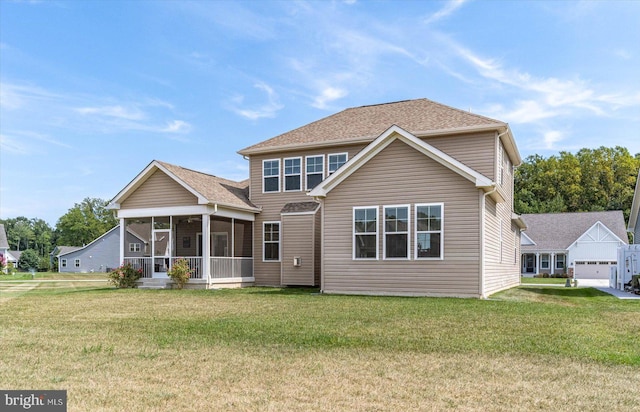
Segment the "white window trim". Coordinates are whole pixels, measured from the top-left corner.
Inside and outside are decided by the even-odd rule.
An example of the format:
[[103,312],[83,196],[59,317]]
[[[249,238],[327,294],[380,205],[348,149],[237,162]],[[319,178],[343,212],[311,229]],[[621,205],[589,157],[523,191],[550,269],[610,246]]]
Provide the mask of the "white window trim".
[[[262,261],[267,263],[274,262],[281,262],[282,254],[282,223],[279,221],[264,221],[262,224]],[[268,224],[278,224],[279,230],[278,250],[279,254],[277,260],[271,260],[273,259],[266,260],[265,257],[266,253],[265,247],[266,243],[265,238],[265,226]],[[270,243],[275,243],[277,242],[270,241]]]
[[[379,228],[380,224],[379,217],[379,206],[361,206],[353,207],[352,214],[352,260],[363,261],[374,261],[379,260]],[[356,257],[356,236],[357,234],[355,228],[355,211],[362,209],[376,209],[376,230],[375,234],[376,238],[376,254],[375,258],[360,258]],[[373,233],[367,232],[363,233],[357,233],[360,235],[370,235]]]
[[129,245],[129,252],[140,252],[141,250],[141,245],[140,243],[130,242]]
[[[551,258],[550,254],[546,253],[541,253],[540,256],[540,269],[547,270],[551,268]],[[544,256],[548,257],[547,258],[547,263],[546,267],[544,266],[543,257]]]
[[[444,248],[444,243],[445,233],[444,227],[445,221],[444,203],[440,202],[441,203],[422,203],[414,205],[414,235],[413,233],[414,241],[414,260],[444,260],[445,253]],[[417,227],[418,223],[418,208],[424,206],[440,206],[441,212],[441,222],[439,231],[421,231],[419,232]],[[418,243],[417,238],[419,233],[437,233],[440,232],[440,257],[418,257]]]
[[66,268],[67,266],[67,259],[61,259],[61,267]]
[[327,155],[327,168],[326,166],[327,173],[327,177],[336,171],[330,171],[330,160],[331,156],[336,156],[345,155],[345,163],[348,162],[349,156],[348,152],[342,152],[340,153],[332,153]]
[[[320,174],[321,176],[321,181],[324,180],[325,176],[325,160],[326,160],[324,155],[311,155],[309,156],[305,156],[305,160],[304,169],[305,173],[304,174],[305,190],[308,191],[313,190],[308,187],[308,182],[307,178],[308,174],[307,167],[309,157],[310,158],[315,158],[319,157],[322,158],[322,171],[320,172],[315,172],[310,174],[313,175]],[[328,166],[326,169],[328,170]],[[328,160],[327,163],[328,165]]]
[[[411,260],[411,235],[410,231],[411,225],[411,208],[410,204],[404,204],[402,205],[384,205],[383,208],[382,220],[383,234],[383,260]],[[387,233],[386,228],[386,210],[389,208],[407,208],[407,232],[389,232],[392,234],[407,234],[407,244],[406,257],[386,257],[386,237]]]
[[[282,170],[281,160],[279,159],[264,159],[262,162],[262,168],[261,172],[262,178],[262,193],[276,193],[280,192],[281,187],[280,183]],[[278,174],[275,176],[265,176],[264,171],[265,163],[268,162],[272,162],[277,160],[278,164]],[[265,191],[265,178],[268,177],[277,177],[278,181],[278,190],[274,191]]]
[[[565,268],[566,262],[566,254],[562,253],[560,253],[555,255],[555,259],[554,266],[556,270],[561,270]],[[559,256],[563,256],[563,263],[562,267],[558,267],[558,258]]]
[[80,258],[76,258],[75,260],[74,258],[74,267],[77,268],[81,267],[81,260]]
[[[283,159],[282,167],[283,177],[283,185],[282,187],[284,192],[297,192],[302,191],[303,184],[302,180],[303,172],[303,166],[302,157],[290,157]],[[295,160],[297,159],[300,163],[300,172],[297,174],[286,174],[286,160]],[[298,176],[300,181],[299,189],[286,189],[286,178],[290,176]]]

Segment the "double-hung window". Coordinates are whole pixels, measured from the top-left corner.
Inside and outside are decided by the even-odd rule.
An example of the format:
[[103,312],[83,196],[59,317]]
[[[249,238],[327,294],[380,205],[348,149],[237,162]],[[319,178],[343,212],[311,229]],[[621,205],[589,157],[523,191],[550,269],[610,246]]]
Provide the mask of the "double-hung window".
[[443,204],[419,204],[415,206],[415,226],[416,230],[415,235],[415,259],[443,259]]
[[323,180],[324,176],[324,155],[318,156],[306,156],[306,190],[311,190],[316,186]]
[[378,259],[378,226],[377,222],[378,212],[378,206],[372,207],[354,207],[353,212],[353,259]]
[[74,262],[75,267],[78,268],[81,266],[81,262],[80,259],[75,259]]
[[540,267],[542,269],[549,269],[550,267],[550,258],[549,254],[541,254],[540,257],[540,262],[541,260]]
[[280,261],[280,222],[265,222],[263,226],[263,261]]
[[301,191],[301,165],[302,159],[299,157],[295,158],[290,158],[284,159],[284,178],[285,184],[284,191]]
[[338,154],[329,154],[328,157],[328,171],[329,175],[333,173],[344,164],[345,164],[348,158],[348,154],[346,153],[340,153]]
[[384,258],[409,258],[409,205],[401,206],[384,206],[384,250],[385,251]]
[[557,254],[556,257],[555,265],[555,269],[561,270],[565,269],[565,263],[566,255],[564,254]]
[[67,259],[61,259],[61,266],[62,268],[66,268],[67,266]]
[[280,159],[273,159],[271,160],[263,160],[263,192],[280,192]]
[[129,251],[132,252],[140,252],[141,248],[141,244],[139,243],[129,243]]

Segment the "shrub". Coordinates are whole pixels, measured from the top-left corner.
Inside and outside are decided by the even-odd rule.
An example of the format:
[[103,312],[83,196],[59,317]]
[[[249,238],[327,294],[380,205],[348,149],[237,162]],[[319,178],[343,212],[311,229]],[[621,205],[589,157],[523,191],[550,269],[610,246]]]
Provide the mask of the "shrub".
[[42,272],[46,272],[50,270],[50,261],[49,257],[41,257],[39,260],[38,267],[38,271]]
[[543,276],[543,278],[549,278],[549,274],[548,273],[544,273]]
[[37,270],[39,263],[40,258],[39,258],[38,254],[35,250],[31,249],[27,249],[21,253],[18,265],[19,269],[28,270],[32,269]]
[[176,285],[177,289],[182,289],[188,281],[191,274],[191,269],[187,260],[182,258],[178,258],[173,264],[171,268],[167,273],[167,274],[172,280]]
[[136,282],[142,275],[142,269],[134,269],[131,264],[125,264],[108,273],[108,280],[118,288],[136,288]]

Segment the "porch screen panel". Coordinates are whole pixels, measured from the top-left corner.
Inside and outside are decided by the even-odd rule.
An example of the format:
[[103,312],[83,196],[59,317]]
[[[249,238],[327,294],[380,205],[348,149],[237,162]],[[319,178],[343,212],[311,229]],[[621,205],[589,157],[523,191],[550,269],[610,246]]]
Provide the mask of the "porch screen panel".
[[236,218],[234,226],[234,252],[236,257],[252,257],[252,233],[253,223],[249,221],[237,220]]

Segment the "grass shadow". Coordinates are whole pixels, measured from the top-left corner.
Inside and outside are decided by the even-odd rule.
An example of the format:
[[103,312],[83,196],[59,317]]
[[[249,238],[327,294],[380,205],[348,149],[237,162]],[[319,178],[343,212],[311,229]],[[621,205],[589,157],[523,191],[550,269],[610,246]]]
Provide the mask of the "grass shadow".
[[523,285],[518,288],[526,291],[542,295],[572,298],[581,297],[606,297],[612,295],[594,288],[576,288],[554,287],[542,287],[531,285]]
[[272,288],[258,287],[249,287],[244,289],[248,294],[267,295],[271,295],[275,296],[280,295],[289,296],[296,295],[296,296],[312,294],[320,294],[320,288],[291,286],[289,287],[276,287]]

